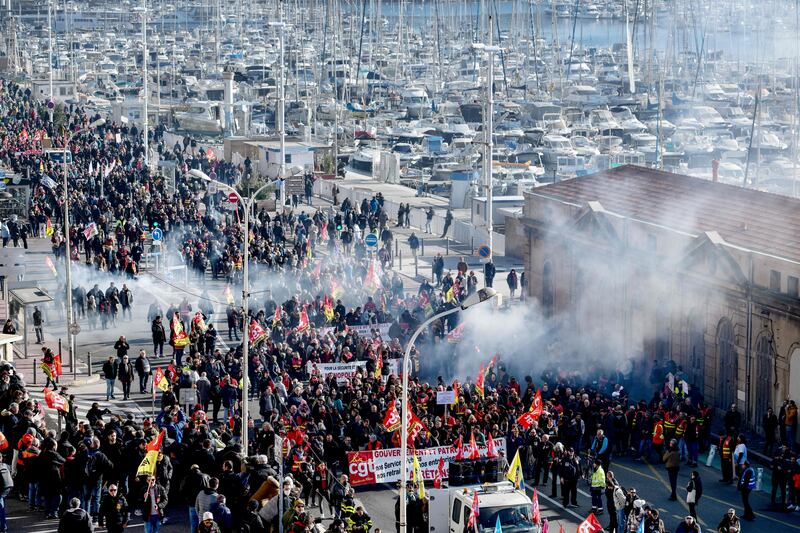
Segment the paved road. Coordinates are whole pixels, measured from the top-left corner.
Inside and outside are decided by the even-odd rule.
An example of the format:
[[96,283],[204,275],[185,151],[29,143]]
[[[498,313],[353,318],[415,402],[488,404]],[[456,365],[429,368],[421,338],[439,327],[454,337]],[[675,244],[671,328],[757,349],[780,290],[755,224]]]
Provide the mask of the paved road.
[[[133,317],[106,330],[90,330],[88,322],[81,321],[83,330],[78,339],[81,372],[85,372],[86,354],[92,352],[96,371],[104,358],[114,353],[111,347],[118,336],[123,333],[127,336],[133,357],[141,347],[151,353],[149,324],[146,319],[147,308],[151,300],[157,300],[164,310],[182,299],[181,287],[185,285],[181,276],[166,283],[144,273],[139,281],[132,284],[135,300]],[[641,495],[658,506],[669,530],[688,512],[684,503],[667,501],[668,485],[663,468],[621,458],[612,462],[612,469],[623,485],[636,487]],[[718,471],[701,465],[699,470],[704,481],[704,495],[698,507],[704,531],[714,531],[719,519],[728,507],[735,507],[741,514],[741,504],[738,494],[732,487],[717,483]],[[116,412],[131,413],[138,417],[151,413],[151,395],[139,395],[137,384],[133,387],[134,394],[130,401],[105,402],[105,384],[100,381],[71,390],[78,398],[79,414],[84,414],[94,400]],[[768,493],[754,493],[752,499],[758,518],[752,525],[746,524],[745,531],[794,532],[800,530],[800,514],[767,512]],[[359,489],[358,496],[372,516],[376,526],[385,531],[394,531],[394,491],[384,485],[369,490]],[[559,503],[549,499],[549,487],[539,487],[539,498],[543,513],[554,525],[564,524],[565,531],[573,531],[590,507],[588,492],[583,488],[579,493],[579,510],[564,510]],[[27,513],[25,504],[11,499],[8,503],[12,531],[44,533],[56,530],[55,523]],[[25,256],[28,267],[28,279],[39,280],[54,292],[57,284],[44,259],[50,248],[46,242],[33,240],[32,250]],[[404,254],[403,273],[406,277],[406,290],[415,290],[417,283],[405,240],[410,230],[394,228]],[[64,320],[54,311],[50,311],[45,331],[49,342],[63,335]],[[439,251],[446,252],[446,242],[430,240],[426,244],[426,257],[420,261],[419,274],[429,274],[428,258]],[[220,345],[224,348],[227,344],[223,306],[216,303],[212,320],[220,333]],[[213,298],[223,302],[224,282],[207,280],[205,287]],[[165,532],[186,530],[182,513],[173,511],[173,521],[164,528]],[[78,279],[86,283],[97,281],[104,289],[109,283],[104,280],[96,280],[88,274]],[[683,468],[679,477],[679,488],[685,487],[690,470]],[[452,267],[461,255],[454,248],[447,264]],[[469,260],[471,268],[480,269],[480,262],[472,256]],[[139,519],[134,519],[130,529],[135,531],[142,527]],[[202,290],[195,280],[190,280],[191,290]],[[157,364],[166,364],[168,357],[156,360]],[[251,402],[252,412],[257,413],[257,404]],[[608,517],[604,514],[600,522],[607,524]],[[31,353],[38,351],[38,347],[30,345]],[[464,255],[469,258],[468,249],[463,249]],[[680,490],[679,495],[684,496],[686,491]],[[116,395],[121,398],[119,387]]]

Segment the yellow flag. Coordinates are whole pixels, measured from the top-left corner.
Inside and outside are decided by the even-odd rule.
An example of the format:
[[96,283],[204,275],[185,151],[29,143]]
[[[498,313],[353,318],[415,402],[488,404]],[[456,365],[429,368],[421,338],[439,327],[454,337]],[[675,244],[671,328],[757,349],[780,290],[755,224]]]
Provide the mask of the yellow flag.
[[451,286],[446,293],[445,298],[446,298],[446,302],[451,302],[454,298],[454,290],[452,286]]
[[517,450],[515,455],[509,468],[507,476],[508,480],[512,482],[515,486],[519,488],[523,482],[523,475],[520,457],[519,450]]
[[148,451],[139,466],[137,472],[136,476],[147,476],[155,474],[158,456],[159,451]]
[[424,480],[422,476],[421,469],[415,452],[413,459],[413,481],[418,484],[419,492],[419,498],[423,500],[426,496],[425,493],[425,489]]

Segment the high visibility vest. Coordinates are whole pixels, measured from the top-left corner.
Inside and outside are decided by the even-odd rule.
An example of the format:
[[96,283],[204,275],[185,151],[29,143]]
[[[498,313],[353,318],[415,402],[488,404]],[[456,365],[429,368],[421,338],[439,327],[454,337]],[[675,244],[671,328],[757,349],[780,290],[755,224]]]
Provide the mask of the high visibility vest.
[[731,437],[727,437],[723,439],[721,436],[720,443],[719,447],[720,447],[721,458],[726,459],[730,459],[732,455]]
[[676,427],[675,436],[679,438],[683,437],[684,434],[687,426],[687,422],[686,420],[682,420]]
[[604,488],[606,483],[605,478],[605,473],[602,467],[598,467],[593,473],[591,479],[591,488]]
[[5,436],[1,431],[0,434],[0,451],[3,451],[9,448],[9,443]]
[[660,445],[664,443],[664,435],[663,422],[659,421],[655,423],[653,433],[652,440],[653,444]]
[[663,423],[664,429],[664,431],[670,433],[674,432],[676,425],[673,418],[668,415],[670,414],[666,415]]
[[756,477],[755,472],[752,467],[747,467],[749,468],[746,468],[742,475],[744,476],[749,470],[750,472],[750,477],[748,481],[747,487],[749,490],[753,490],[755,488],[756,484]]
[[352,498],[345,498],[342,502],[340,506],[341,515],[347,519],[349,518],[351,514],[355,513],[355,507],[354,502]]

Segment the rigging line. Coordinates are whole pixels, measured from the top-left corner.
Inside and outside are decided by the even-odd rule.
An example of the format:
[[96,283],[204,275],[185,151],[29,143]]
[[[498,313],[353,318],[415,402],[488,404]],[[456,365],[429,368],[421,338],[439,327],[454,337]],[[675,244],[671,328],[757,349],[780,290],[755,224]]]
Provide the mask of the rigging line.
[[567,71],[566,76],[568,81],[570,76],[571,71],[571,67],[573,56],[574,47],[575,35],[579,5],[579,0],[576,0],[575,3],[571,36],[570,52],[568,62],[566,66]]
[[[495,25],[497,32],[498,45],[500,49],[501,68],[502,67],[506,97],[510,97],[508,85],[508,75],[507,77],[505,58],[504,51],[502,47],[502,38],[500,33],[499,18],[499,12],[496,0],[492,0],[495,13]],[[491,24],[491,20],[489,30],[492,31]],[[489,68],[493,68],[492,64]],[[494,90],[493,86],[490,90]]]

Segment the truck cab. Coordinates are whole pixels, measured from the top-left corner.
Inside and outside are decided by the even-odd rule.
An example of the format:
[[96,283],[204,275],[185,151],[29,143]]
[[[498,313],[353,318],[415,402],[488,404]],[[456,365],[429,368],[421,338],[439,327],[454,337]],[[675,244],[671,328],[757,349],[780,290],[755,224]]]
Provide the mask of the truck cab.
[[479,516],[476,526],[472,529],[473,533],[490,533],[495,530],[498,517],[504,533],[519,532],[539,533],[540,527],[533,523],[531,499],[522,491],[516,489],[512,483],[504,481],[495,483],[487,483],[480,485],[434,489],[429,489],[429,533],[471,533],[467,527],[474,495],[477,491],[479,506]]

